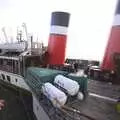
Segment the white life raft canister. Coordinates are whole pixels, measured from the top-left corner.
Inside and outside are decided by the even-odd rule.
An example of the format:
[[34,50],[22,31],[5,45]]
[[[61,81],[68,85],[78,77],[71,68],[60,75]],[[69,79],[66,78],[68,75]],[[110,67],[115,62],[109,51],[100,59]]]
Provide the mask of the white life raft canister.
[[63,76],[64,75],[57,75],[55,78],[54,83],[66,90],[69,95],[72,96],[76,95],[78,93],[80,85],[79,87],[79,84],[75,81],[73,80]]
[[52,102],[55,107],[59,107],[64,105],[66,103],[67,99],[67,98],[66,94],[51,84],[51,83],[48,82],[46,83],[42,86],[42,91],[45,96]]

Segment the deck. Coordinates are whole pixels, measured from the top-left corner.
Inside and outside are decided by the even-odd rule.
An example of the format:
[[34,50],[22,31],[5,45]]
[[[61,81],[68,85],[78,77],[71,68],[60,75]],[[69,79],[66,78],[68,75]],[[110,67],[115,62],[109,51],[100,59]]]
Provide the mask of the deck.
[[[94,93],[98,95],[104,96],[108,98],[112,98],[110,100],[108,99],[101,98],[92,96],[88,96],[86,100],[82,102],[72,103],[72,105],[69,105],[78,109],[82,112],[90,116],[91,116],[97,120],[120,120],[120,113],[117,112],[116,107],[116,102],[113,101],[116,100],[119,96],[120,98],[120,86],[116,85],[111,85],[113,84],[98,81],[90,80],[89,81],[88,86],[88,90],[90,93]],[[80,119],[83,120],[87,120],[89,119],[83,118]]]
[[[109,98],[111,98],[110,100],[105,98],[101,98],[94,96],[89,95],[86,100],[81,102],[77,100],[76,100],[67,106],[70,106],[76,108],[82,112],[96,119],[97,120],[120,120],[120,113],[117,112],[116,108],[116,104],[115,100],[119,97],[120,97],[120,85],[112,85],[111,83],[101,82],[102,81],[89,80],[88,83],[88,89],[89,93],[92,93]],[[35,120],[34,118],[28,115],[24,105],[19,96],[18,93],[17,93],[12,90],[6,88],[1,85],[0,86],[0,98],[1,98],[5,99],[6,103],[6,106],[3,111],[0,111],[0,120]],[[89,120],[86,118],[80,117],[82,118],[79,120]],[[52,120],[57,120],[53,115],[53,118]]]

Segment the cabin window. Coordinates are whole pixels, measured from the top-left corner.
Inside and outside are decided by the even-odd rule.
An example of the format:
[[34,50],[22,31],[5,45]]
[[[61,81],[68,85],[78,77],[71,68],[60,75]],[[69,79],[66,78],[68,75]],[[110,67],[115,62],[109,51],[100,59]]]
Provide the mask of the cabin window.
[[40,109],[38,108],[40,107],[36,106],[37,111]]
[[19,79],[15,79],[16,83],[18,80]]
[[1,74],[3,80],[5,80],[5,75],[3,74]]
[[7,75],[7,80],[10,82],[11,81],[10,76]]
[[[3,65],[3,59],[0,59],[0,65]],[[0,66],[0,68],[1,68],[1,67]]]

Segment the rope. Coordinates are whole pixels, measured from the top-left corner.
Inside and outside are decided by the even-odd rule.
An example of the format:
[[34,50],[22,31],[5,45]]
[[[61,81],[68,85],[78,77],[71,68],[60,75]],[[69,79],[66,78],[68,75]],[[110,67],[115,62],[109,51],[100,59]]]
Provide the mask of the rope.
[[80,111],[67,106],[62,106],[61,109],[71,111],[71,112],[79,114],[81,116],[88,118],[90,120],[95,120],[97,119],[93,118],[92,117],[80,112]]

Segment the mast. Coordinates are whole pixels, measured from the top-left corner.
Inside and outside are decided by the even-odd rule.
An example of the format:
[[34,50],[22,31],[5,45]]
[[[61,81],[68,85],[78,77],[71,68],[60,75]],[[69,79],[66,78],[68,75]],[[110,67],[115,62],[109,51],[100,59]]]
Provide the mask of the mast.
[[28,34],[27,27],[26,23],[23,23],[22,26],[25,31],[27,42],[28,40]]

